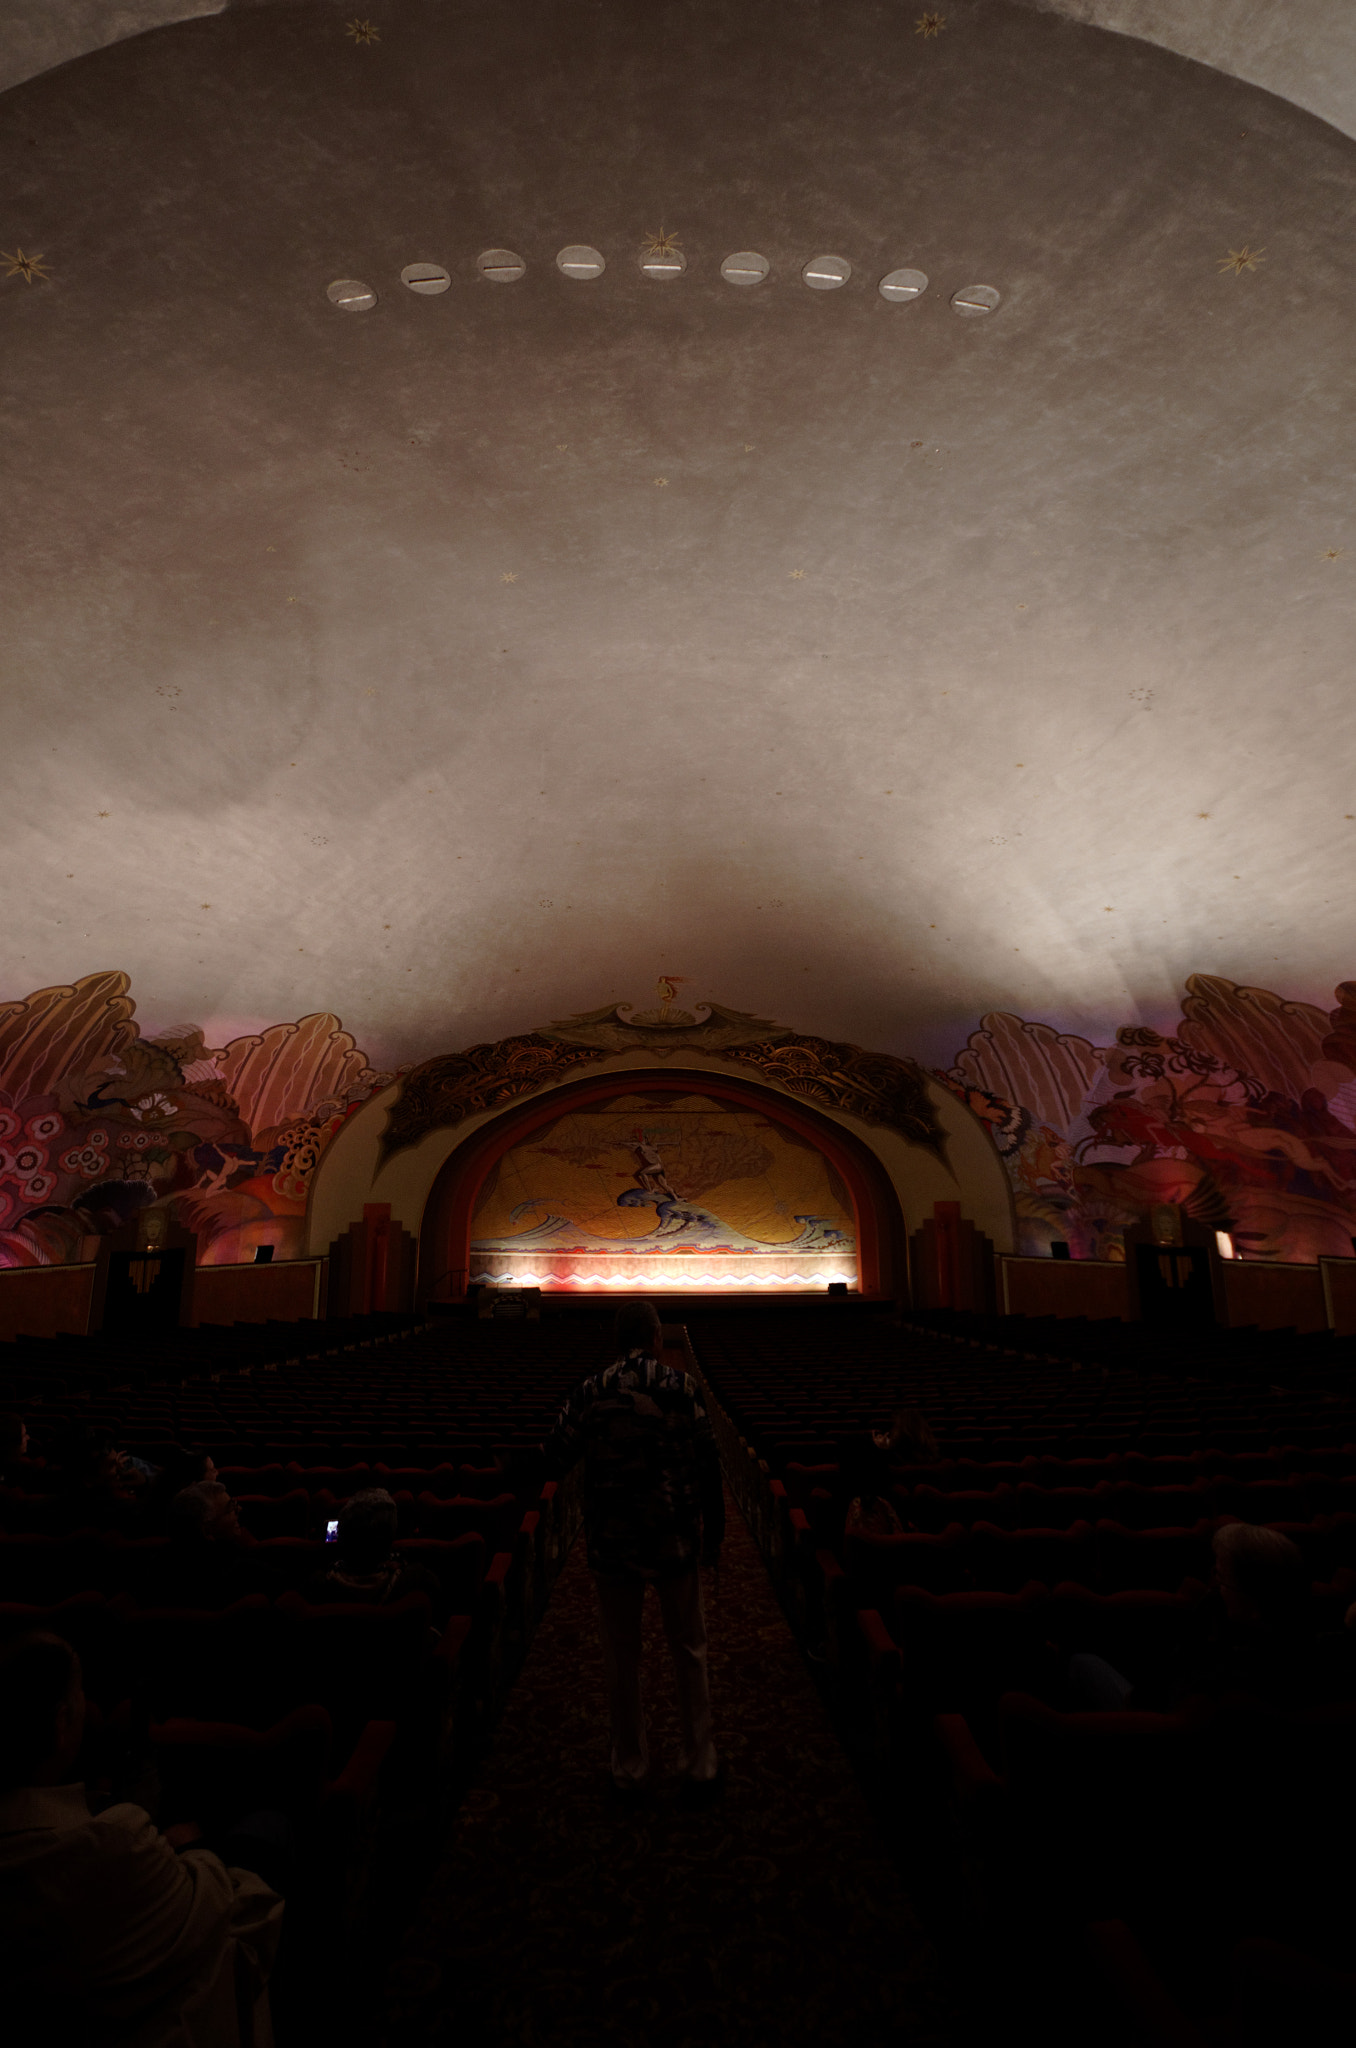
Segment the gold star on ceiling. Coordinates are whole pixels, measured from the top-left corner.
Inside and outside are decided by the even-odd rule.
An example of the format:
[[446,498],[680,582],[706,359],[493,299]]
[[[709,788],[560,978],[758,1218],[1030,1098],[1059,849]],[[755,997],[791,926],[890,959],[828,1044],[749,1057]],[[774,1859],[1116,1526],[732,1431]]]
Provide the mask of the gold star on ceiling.
[[8,266],[5,277],[22,276],[29,285],[37,278],[50,278],[51,272],[44,267],[44,259],[42,253],[32,256],[26,255],[22,248],[17,247],[13,253],[0,252],[0,260]]
[[643,252],[652,256],[667,256],[675,254],[681,247],[680,237],[665,231],[661,228],[658,232],[648,231]]
[[667,487],[669,480],[665,477],[655,477],[654,482],[655,486],[660,488]]
[[1245,243],[1241,249],[1231,249],[1225,257],[1217,259],[1220,272],[1231,272],[1238,277],[1245,271],[1255,271],[1257,265],[1265,255],[1265,249],[1253,250]]
[[791,580],[800,580],[804,578],[806,572],[802,569],[795,569],[788,573]]
[[345,24],[345,33],[358,45],[373,45],[380,40],[380,30],[368,19],[354,19]]
[[1341,549],[1334,549],[1330,548],[1322,553],[1320,558],[1329,561],[1337,560],[1342,557],[1345,551]]
[[501,576],[501,582],[508,584],[516,583],[518,579],[516,572],[504,572]]
[[916,21],[916,34],[926,39],[936,38],[946,26],[945,17],[937,13],[927,12]]

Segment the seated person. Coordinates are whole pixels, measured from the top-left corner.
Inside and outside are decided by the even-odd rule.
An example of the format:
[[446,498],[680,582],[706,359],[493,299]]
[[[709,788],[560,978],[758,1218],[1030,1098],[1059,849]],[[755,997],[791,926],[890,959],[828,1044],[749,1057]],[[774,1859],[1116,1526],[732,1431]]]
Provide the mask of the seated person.
[[1149,1697],[1103,1659],[1083,1654],[1072,1658],[1069,1675],[1077,1709],[1157,1711],[1178,1706],[1189,1699],[1245,1698],[1285,1710],[1299,1710],[1351,1694],[1350,1659],[1334,1652],[1332,1641],[1316,1632],[1310,1607],[1308,1574],[1299,1548],[1279,1530],[1233,1521],[1214,1534],[1215,1578],[1206,1640],[1194,1658]]
[[848,1502],[844,1535],[897,1535],[903,1533],[902,1525],[890,1498],[891,1471],[888,1453],[880,1446],[874,1432],[869,1440],[843,1439],[839,1446],[840,1487]]
[[67,1483],[63,1494],[66,1526],[72,1530],[89,1528],[124,1534],[134,1534],[139,1496],[149,1469],[132,1460],[105,1434],[92,1430],[82,1433],[67,1445],[62,1460]]
[[31,1457],[28,1432],[23,1418],[14,1414],[0,1415],[0,1486],[20,1491],[34,1490],[34,1483],[42,1467],[42,1461]]
[[66,1782],[81,1749],[85,1707],[79,1659],[62,1638],[34,1631],[0,1647],[0,1981],[4,1982],[6,2030],[14,2042],[136,2043],[136,2048],[187,2048],[188,2043],[270,2038],[265,1984],[279,1940],[283,1903],[251,1871],[227,1867],[197,1841],[198,1830],[189,1822],[162,1836],[142,1809],[123,1802],[91,1815],[82,1784]]
[[339,1512],[335,1562],[326,1570],[317,1573],[302,1587],[303,1597],[312,1604],[345,1603],[389,1605],[411,1593],[427,1593],[436,1616],[441,1614],[442,1596],[438,1579],[425,1568],[407,1563],[392,1552],[397,1532],[397,1508],[389,1491],[372,1488],[357,1492],[343,1504]]
[[216,1482],[217,1469],[210,1453],[185,1450],[176,1446],[143,1492],[139,1506],[139,1533],[148,1537],[168,1534],[171,1503],[180,1492],[196,1484]]
[[166,1529],[172,1547],[162,1585],[161,1603],[192,1608],[216,1609],[227,1605],[251,1590],[245,1553],[252,1541],[241,1528],[236,1503],[223,1485],[215,1479],[201,1481],[183,1488],[169,1504]]
[[939,1462],[940,1451],[934,1434],[919,1409],[901,1408],[894,1412],[886,1429],[872,1431],[872,1439],[878,1447],[889,1454],[892,1463],[913,1465]]

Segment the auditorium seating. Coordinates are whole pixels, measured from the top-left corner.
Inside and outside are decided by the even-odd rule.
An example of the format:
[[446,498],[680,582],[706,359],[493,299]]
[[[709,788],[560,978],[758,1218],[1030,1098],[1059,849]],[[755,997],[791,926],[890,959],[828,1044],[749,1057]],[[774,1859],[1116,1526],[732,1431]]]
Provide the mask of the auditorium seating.
[[[100,1740],[115,1760],[114,1783],[131,1753],[153,1756],[172,1806],[227,1817],[235,1790],[301,1815],[307,1882],[351,1905],[359,1894],[383,1786],[433,1812],[465,1782],[578,1525],[578,1483],[547,1480],[540,1447],[570,1386],[603,1361],[603,1320],[588,1316],[526,1332],[469,1319],[434,1324],[393,1317],[178,1333],[148,1353],[90,1338],[0,1346],[0,1401],[25,1414],[34,1453],[19,1485],[0,1490],[0,1634],[55,1627],[80,1649]],[[238,1556],[240,1597],[219,1611],[185,1609],[168,1539],[125,1527],[76,1527],[61,1461],[66,1441],[91,1432],[105,1434],[133,1456],[158,1466],[172,1446],[211,1453],[250,1540]],[[434,1574],[439,1596],[413,1595],[388,1608],[306,1603],[307,1583],[335,1557],[324,1536],[347,1498],[372,1485],[391,1491],[398,1509],[397,1554]]]
[[[961,1323],[907,1327],[866,1309],[836,1316],[694,1314],[689,1330],[727,1474],[844,1731],[886,1812],[901,1795],[915,1825],[949,1801],[936,1841],[959,1829],[992,1911],[1021,1915],[1011,1872],[1036,1867],[1064,1919],[1127,1929],[1119,1954],[1159,1955],[1141,1889],[1155,1860],[1180,1854],[1259,1744],[1275,1795],[1348,1799],[1342,1714],[1249,1720],[1214,1710],[1154,1715],[1075,1715],[1062,1691],[1071,1655],[1094,1653],[1146,1691],[1189,1663],[1203,1636],[1216,1530],[1234,1518],[1283,1529],[1304,1553],[1315,1614],[1335,1629],[1356,1593],[1356,1397],[1332,1351],[1292,1372],[1285,1340],[1216,1347],[1197,1378],[1117,1336],[1100,1357],[1059,1355],[1049,1332],[1004,1344]],[[40,1459],[72,1429],[101,1429],[152,1464],[174,1443],[211,1452],[249,1533],[238,1600],[211,1614],[174,1606],[166,1538],[70,1526],[56,1465],[35,1464],[0,1500],[0,1635],[36,1624],[57,1627],[81,1649],[105,1742],[151,1750],[176,1802],[262,1784],[300,1817],[309,1871],[326,1870],[348,1912],[361,1893],[375,1821],[394,1786],[459,1785],[519,1663],[579,1519],[578,1480],[549,1481],[540,1448],[567,1389],[605,1358],[606,1313],[574,1309],[530,1325],[473,1320],[361,1324],[244,1333],[237,1364],[220,1333],[188,1333],[183,1371],[166,1348],[151,1370],[83,1341],[78,1369],[60,1350],[0,1362],[0,1386],[28,1375],[22,1406]],[[397,1501],[399,1553],[432,1571],[440,1590],[384,1610],[307,1604],[306,1587],[328,1558],[324,1529],[354,1492],[378,1484]],[[897,1407],[920,1408],[939,1439],[935,1461],[890,1464],[887,1483],[902,1533],[845,1535],[851,1460]],[[1098,1811],[1094,1885],[1078,1886],[1078,1831]]]
[[[1303,1945],[1304,1926],[1335,1928],[1353,1903],[1345,1845],[1356,1816],[1356,1705],[1347,1699],[1288,1714],[1242,1700],[1150,1713],[1072,1712],[1073,1657],[1100,1656],[1147,1699],[1195,1666],[1212,1621],[1213,1536],[1232,1519],[1280,1529],[1304,1556],[1314,1625],[1332,1631],[1339,1687],[1352,1677],[1341,1626],[1356,1593],[1356,1360],[1350,1340],[1295,1341],[1293,1333],[1205,1332],[1197,1345],[1125,1325],[1020,1327],[1018,1320],[938,1314],[903,1324],[863,1314],[841,1330],[769,1316],[757,1326],[693,1322],[692,1337],[729,1476],[866,1779],[912,1840],[931,1829],[933,1857],[959,1857],[957,1888],[1029,1947],[1084,1937],[1104,1981],[1141,2029],[1126,2038],[1201,2047],[1220,2033],[1192,2031],[1183,1948],[1220,1956],[1221,1983],[1243,1936]],[[851,1479],[870,1431],[902,1407],[920,1409],[938,1438],[937,1460],[889,1465],[887,1485],[903,1534],[844,1534]],[[1328,1981],[1322,1964],[1296,1953],[1295,1982]]]

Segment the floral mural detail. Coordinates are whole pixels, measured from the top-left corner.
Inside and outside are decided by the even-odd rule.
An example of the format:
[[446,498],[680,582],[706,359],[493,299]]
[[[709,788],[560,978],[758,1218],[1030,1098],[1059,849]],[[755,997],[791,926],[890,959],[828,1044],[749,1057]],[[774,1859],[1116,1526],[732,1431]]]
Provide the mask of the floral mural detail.
[[1356,984],[1342,983],[1332,1014],[1215,976],[1189,979],[1180,1025],[1169,1035],[1141,1025],[1124,1025],[1106,1047],[1003,1012],[985,1016],[949,1071],[937,1076],[989,1126],[1014,1188],[1019,1250],[1037,1254],[1063,1238],[1077,1257],[1123,1258],[1123,1231],[1159,1202],[1177,1203],[1204,1222],[1228,1228],[1245,1254],[1291,1260],[1351,1255],[1356,1223]]
[[[1291,1261],[1351,1255],[1356,1225],[1356,981],[1339,984],[1331,1011],[1212,975],[1188,979],[1180,1019],[1168,1033],[1128,1022],[1105,1044],[1001,1011],[984,1016],[940,1079],[986,1126],[1014,1189],[1019,1250],[1038,1254],[1060,1238],[1080,1257],[1121,1258],[1123,1232],[1157,1202],[1177,1202],[1202,1221],[1229,1228],[1243,1252]],[[143,1037],[125,973],[107,971],[0,1005],[0,1266],[59,1264],[93,1257],[99,1238],[156,1204],[197,1235],[201,1263],[247,1261],[260,1243],[284,1258],[302,1253],[307,1200],[319,1160],[348,1116],[396,1076],[377,1072],[338,1018],[326,1012],[277,1023],[212,1048],[193,1024]]]
[[348,1116],[393,1076],[377,1073],[335,1016],[321,1012],[210,1048],[195,1025],[142,1038],[124,974],[106,972],[0,1006],[0,1266],[59,1264],[92,1256],[98,1239],[152,1205],[164,1205],[177,1223],[197,1232],[200,1264],[250,1260],[256,1244],[273,1244],[276,1258],[301,1254],[310,1181],[325,1146]]

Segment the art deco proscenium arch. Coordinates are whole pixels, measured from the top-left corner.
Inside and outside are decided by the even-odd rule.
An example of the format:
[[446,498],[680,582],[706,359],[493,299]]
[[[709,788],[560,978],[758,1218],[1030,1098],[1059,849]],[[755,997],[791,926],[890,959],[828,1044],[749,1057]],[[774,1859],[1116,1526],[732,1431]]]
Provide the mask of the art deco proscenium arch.
[[662,1008],[639,1014],[624,1004],[558,1021],[542,1029],[427,1060],[406,1075],[382,1136],[382,1163],[439,1129],[451,1128],[484,1111],[501,1108],[544,1087],[577,1078],[604,1059],[635,1049],[663,1060],[683,1051],[714,1055],[807,1104],[894,1131],[947,1165],[944,1133],[928,1093],[923,1070],[911,1060],[813,1036],[714,1004],[699,1004],[691,1011]]
[[469,1276],[471,1235],[477,1199],[487,1173],[515,1145],[564,1114],[614,1100],[619,1091],[699,1093],[760,1113],[818,1149],[843,1182],[854,1214],[859,1286],[868,1295],[891,1295],[906,1270],[904,1223],[896,1190],[885,1168],[865,1139],[808,1102],[790,1097],[748,1073],[661,1067],[657,1064],[577,1074],[549,1092],[526,1095],[495,1113],[445,1159],[426,1197],[419,1238],[422,1299],[458,1298]]

